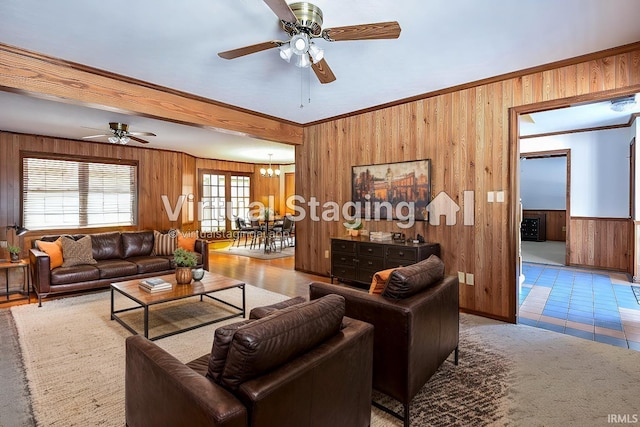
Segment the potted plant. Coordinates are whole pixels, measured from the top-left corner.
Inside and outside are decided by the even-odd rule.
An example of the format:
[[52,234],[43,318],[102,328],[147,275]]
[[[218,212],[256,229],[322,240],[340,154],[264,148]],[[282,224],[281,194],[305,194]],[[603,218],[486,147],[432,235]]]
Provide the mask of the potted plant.
[[343,223],[343,224],[347,230],[349,235],[355,237],[359,236],[359,230],[363,229],[363,224],[359,218],[355,219],[349,220],[347,222]]
[[186,250],[182,248],[177,248],[174,252],[174,259],[176,266],[176,280],[177,284],[187,284],[191,282],[192,278],[192,268],[196,266],[197,262],[197,257],[195,253]]
[[9,244],[7,248],[7,249],[10,254],[10,258],[11,262],[16,263],[20,261],[19,256],[21,251],[20,247],[11,245]]

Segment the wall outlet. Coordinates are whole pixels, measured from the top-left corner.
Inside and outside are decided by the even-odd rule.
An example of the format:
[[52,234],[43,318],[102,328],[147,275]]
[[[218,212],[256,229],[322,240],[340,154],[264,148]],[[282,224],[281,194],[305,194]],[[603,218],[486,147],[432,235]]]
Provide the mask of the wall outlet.
[[503,191],[497,191],[496,194],[496,202],[500,203],[504,203],[505,201],[505,192]]
[[493,191],[489,191],[487,194],[487,199],[488,203],[493,203],[494,201],[494,193]]
[[325,250],[324,256],[325,258],[329,258],[329,250]]
[[467,273],[466,276],[466,283],[469,285],[473,286],[474,284],[474,275],[470,273]]
[[464,284],[465,282],[465,273],[463,272],[458,272],[458,275],[459,283]]
[[8,244],[9,243],[5,240],[1,240],[0,243],[0,248],[7,248]]

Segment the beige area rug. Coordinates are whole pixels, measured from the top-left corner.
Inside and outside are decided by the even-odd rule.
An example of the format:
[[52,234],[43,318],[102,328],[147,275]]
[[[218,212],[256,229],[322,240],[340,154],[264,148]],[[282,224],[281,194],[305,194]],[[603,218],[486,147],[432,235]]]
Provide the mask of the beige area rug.
[[[446,361],[413,401],[411,426],[584,426],[607,425],[612,416],[640,413],[640,352],[629,350],[523,325],[514,325],[463,314],[461,320],[460,365],[456,366],[450,361]],[[122,426],[124,422],[124,339],[131,334],[109,318],[109,292],[103,292],[46,302],[41,309],[34,304],[12,307],[12,313],[18,330],[35,417],[38,426]],[[185,363],[210,351],[213,332],[219,323],[160,340],[155,342]],[[287,297],[247,285],[247,308],[278,302]],[[402,426],[402,422],[374,408],[371,425],[375,427]],[[194,308],[176,306],[165,312],[166,321],[182,323],[185,310],[193,312]],[[239,293],[227,296],[231,302],[239,303]]]
[[295,247],[284,247],[281,251],[278,243],[277,250],[265,253],[264,248],[255,248],[251,249],[249,246],[245,247],[241,244],[240,248],[235,246],[226,248],[213,250],[213,252],[247,257],[264,260],[267,260],[291,257],[295,255]]

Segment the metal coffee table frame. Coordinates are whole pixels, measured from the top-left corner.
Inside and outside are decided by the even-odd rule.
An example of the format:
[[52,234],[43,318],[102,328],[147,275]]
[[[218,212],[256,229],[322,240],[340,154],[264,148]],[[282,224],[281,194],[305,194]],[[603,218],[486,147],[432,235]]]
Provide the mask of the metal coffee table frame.
[[[196,282],[186,285],[175,285],[175,276],[160,276],[171,283],[174,287],[170,290],[154,293],[150,293],[139,289],[138,284],[140,280],[135,280],[111,284],[111,319],[119,323],[133,334],[140,333],[123,320],[118,314],[140,309],[144,310],[144,336],[152,341],[178,334],[233,318],[238,317],[244,318],[246,310],[245,283],[216,274],[207,273],[201,282]],[[201,301],[206,297],[238,310],[238,313],[233,314],[195,325],[149,338],[149,308],[152,306],[199,296]],[[217,292],[235,288],[240,288],[242,296],[242,306],[240,307],[211,295]],[[115,310],[115,292],[136,303],[138,306]],[[217,283],[209,283],[212,277],[217,279]]]

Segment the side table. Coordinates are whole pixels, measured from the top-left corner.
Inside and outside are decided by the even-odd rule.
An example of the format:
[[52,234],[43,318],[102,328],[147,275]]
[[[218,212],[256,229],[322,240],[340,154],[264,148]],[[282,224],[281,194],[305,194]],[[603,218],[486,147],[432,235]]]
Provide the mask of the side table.
[[5,270],[6,284],[6,293],[0,293],[0,297],[6,297],[6,301],[10,301],[10,295],[18,293],[24,297],[15,299],[13,300],[18,300],[25,299],[25,290],[19,291],[9,291],[9,280],[10,270],[16,268],[21,268],[23,271],[24,280],[24,284],[26,287],[26,299],[30,299],[30,290],[31,286],[30,279],[30,263],[28,259],[23,259],[18,262],[14,263],[7,261],[0,261],[0,270]]

